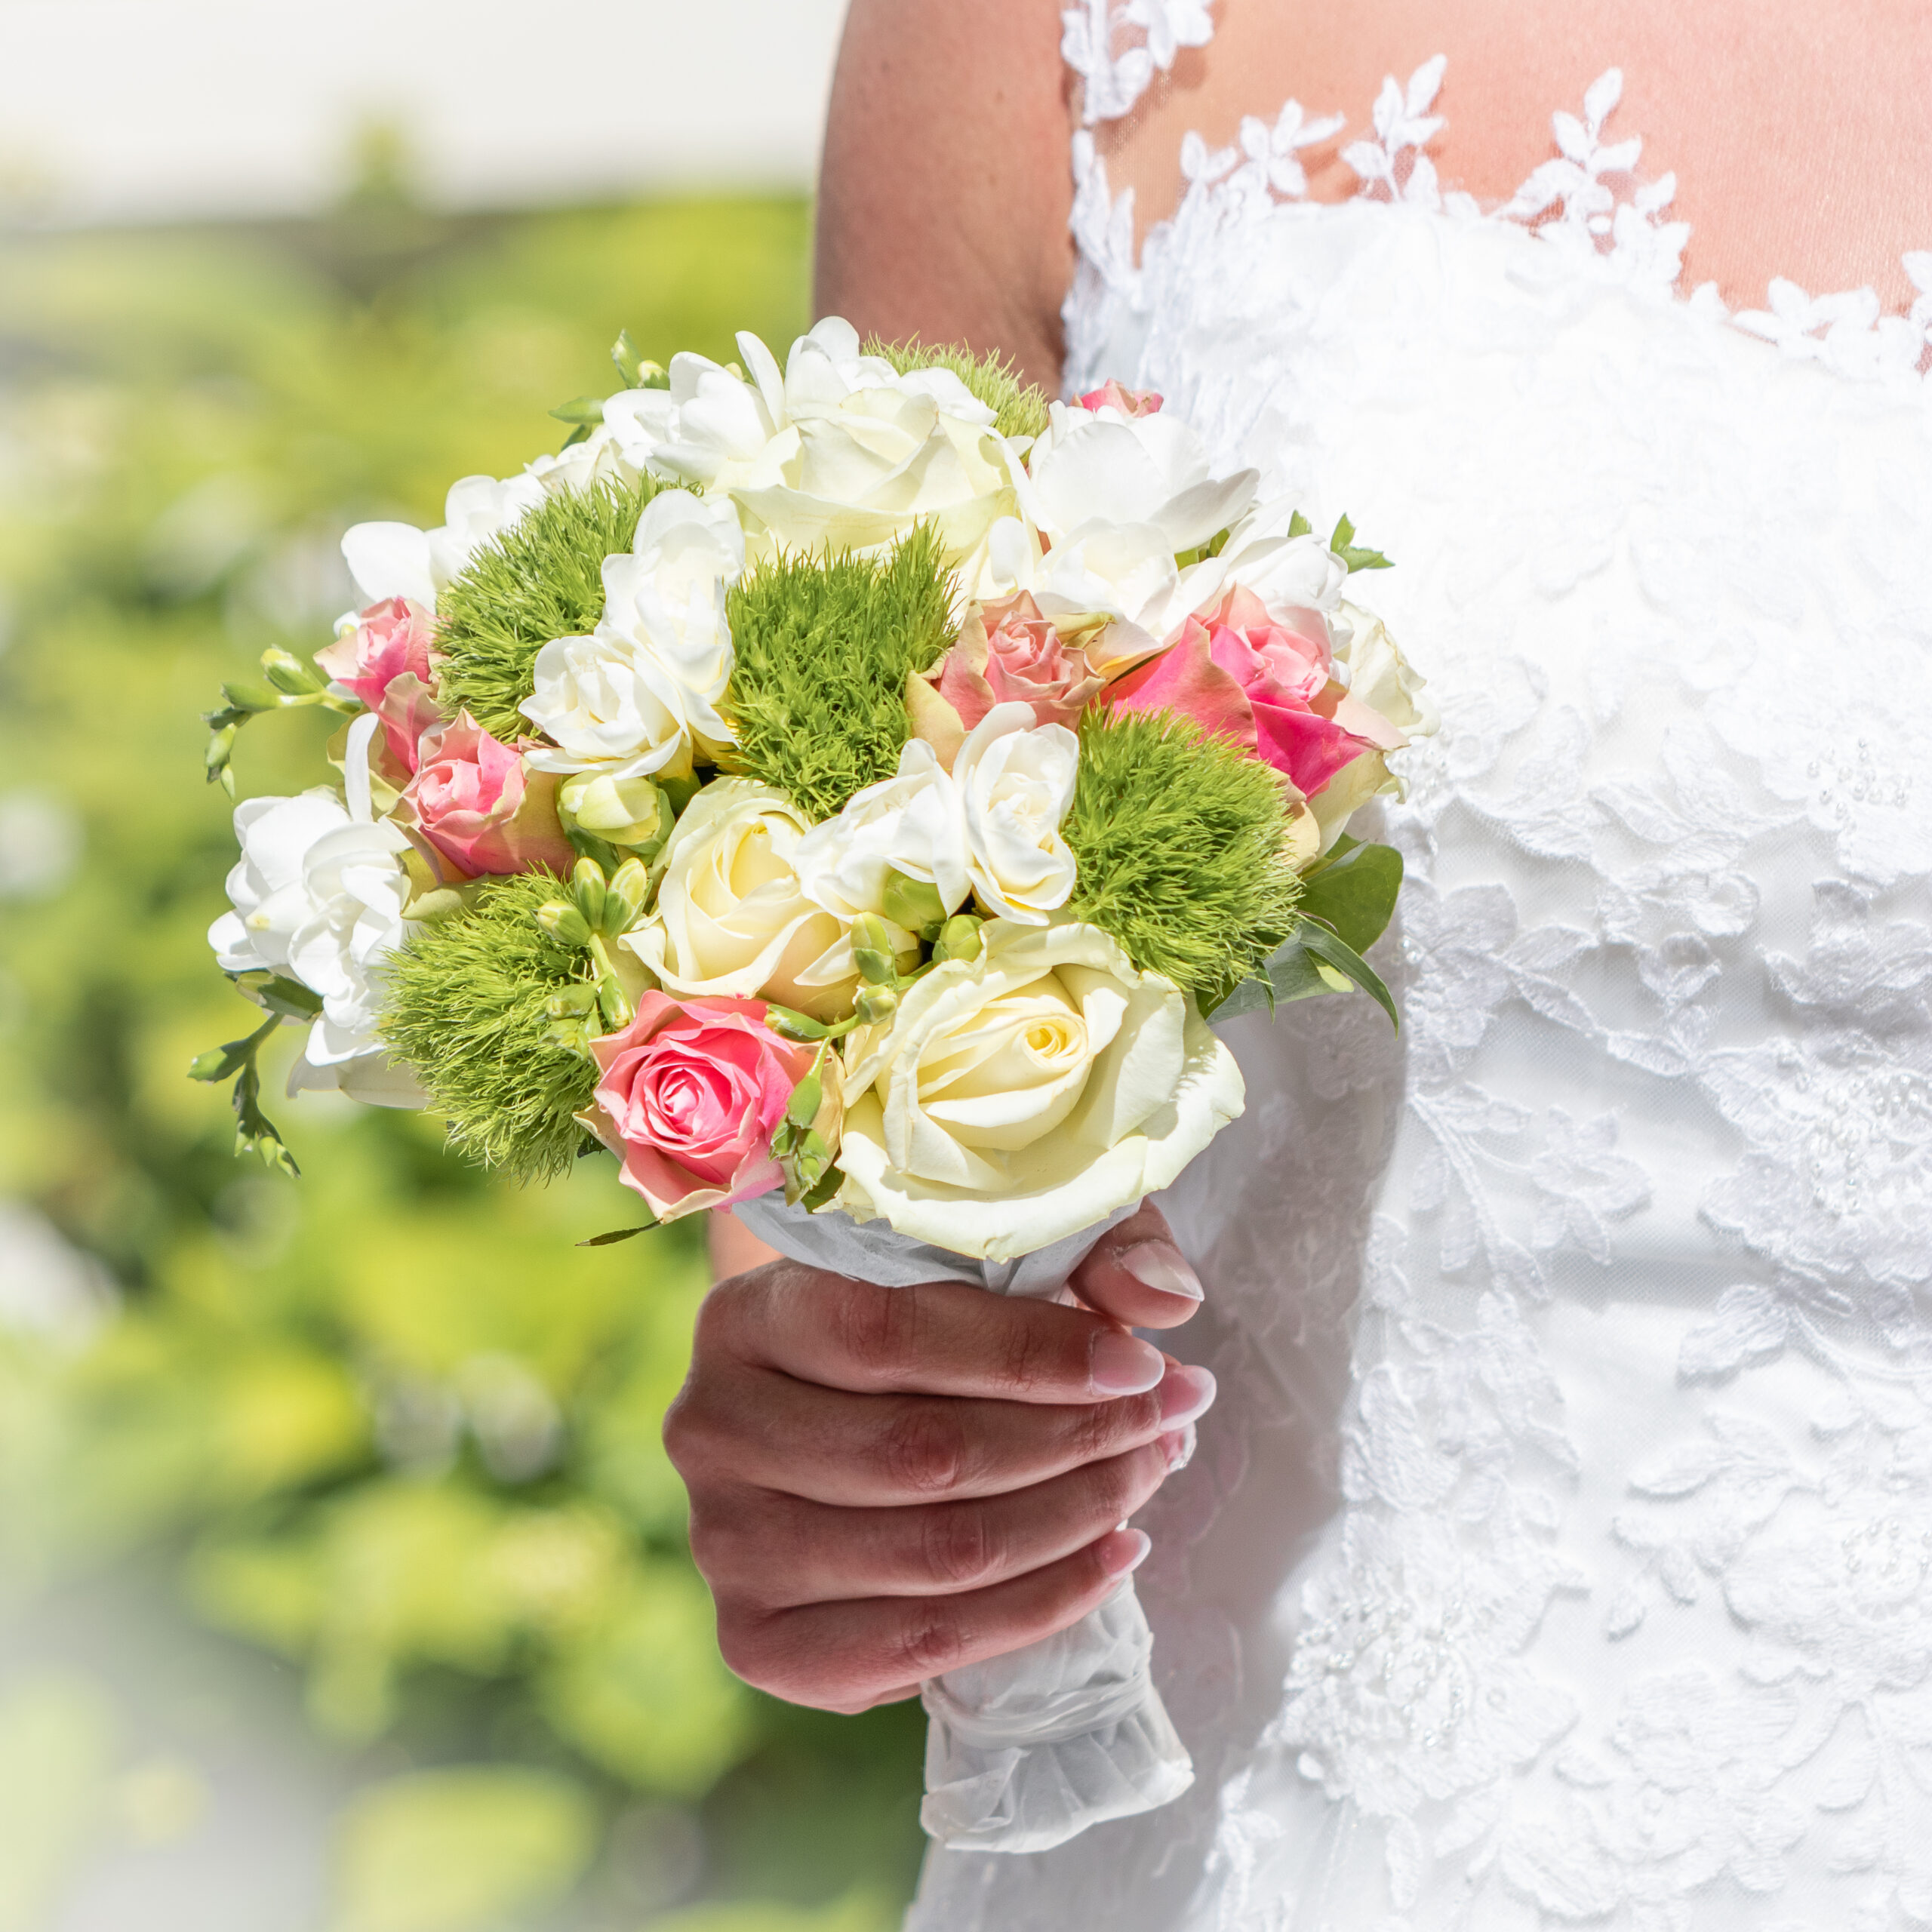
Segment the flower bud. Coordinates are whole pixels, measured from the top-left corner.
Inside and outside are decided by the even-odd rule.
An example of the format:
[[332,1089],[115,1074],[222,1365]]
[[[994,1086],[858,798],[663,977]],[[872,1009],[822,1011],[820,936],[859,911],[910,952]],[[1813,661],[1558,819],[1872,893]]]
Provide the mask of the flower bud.
[[651,878],[650,869],[639,858],[633,857],[625,860],[611,879],[601,921],[605,931],[617,937],[631,931],[644,911],[650,896]]
[[260,661],[262,673],[274,690],[294,697],[311,694],[321,688],[321,681],[313,672],[286,650],[272,647],[264,651]]
[[674,822],[670,803],[662,789],[649,777],[614,778],[603,774],[586,772],[569,776],[560,787],[558,797],[559,815],[566,830],[580,829],[610,844],[629,850],[654,851],[668,837]]
[[931,881],[916,879],[895,869],[888,872],[881,904],[885,918],[928,940],[936,935],[947,917],[947,908],[937,887]]
[[860,989],[855,1002],[855,1010],[860,1020],[866,1025],[879,1025],[889,1022],[898,1010],[899,995],[894,986],[887,984],[865,986]]
[[596,989],[589,983],[578,983],[566,988],[550,997],[546,1004],[546,1015],[552,1020],[580,1019],[588,1015],[596,1003]]
[[891,935],[884,920],[875,915],[866,914],[853,921],[851,936],[855,962],[861,978],[872,986],[891,987],[897,984],[897,964]]
[[982,921],[973,915],[961,913],[949,918],[942,928],[933,953],[936,962],[958,960],[970,962],[978,958],[983,947]]
[[557,943],[567,947],[580,948],[589,946],[592,928],[577,906],[561,900],[549,902],[539,909],[535,916],[539,927]]
[[602,924],[607,895],[607,881],[602,868],[592,859],[584,857],[578,859],[571,874],[572,895],[588,927],[594,930]]

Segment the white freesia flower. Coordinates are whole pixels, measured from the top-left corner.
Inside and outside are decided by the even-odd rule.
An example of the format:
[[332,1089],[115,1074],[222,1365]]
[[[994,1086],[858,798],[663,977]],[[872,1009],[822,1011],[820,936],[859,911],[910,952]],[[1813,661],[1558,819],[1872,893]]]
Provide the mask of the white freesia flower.
[[1057,724],[1036,727],[1031,706],[1011,701],[994,706],[968,736],[955,758],[952,777],[960,801],[970,880],[983,905],[998,916],[1024,924],[1044,924],[1049,913],[1066,903],[1075,883],[1076,862],[1060,833],[1074,795],[1078,742],[1074,734]]
[[433,611],[439,592],[466,567],[476,551],[508,529],[544,498],[542,480],[527,473],[507,480],[476,475],[457,480],[447,493],[445,525],[428,531],[398,521],[371,521],[351,527],[342,540],[343,552],[365,606],[399,595]]
[[651,916],[623,940],[671,993],[765,998],[826,1018],[848,1008],[857,980],[847,921],[806,897],[796,868],[797,851],[808,826],[804,816],[776,789],[746,779],[721,779],[706,786],[686,810],[667,845],[666,869]]
[[257,798],[237,807],[234,826],[243,851],[226,883],[234,909],[214,923],[208,937],[225,971],[269,971],[294,978],[321,997],[324,1005],[290,1079],[290,1088],[337,1087],[374,1103],[420,1106],[424,1100],[412,1076],[389,1061],[375,1029],[382,997],[383,962],[412,929],[404,913],[412,889],[401,860],[409,841],[392,823],[373,820],[368,810],[367,750],[377,721],[372,716],[352,726],[349,778],[353,811],[329,791],[318,788],[293,798]]
[[641,516],[632,554],[606,558],[602,570],[607,600],[604,617],[592,636],[552,640],[537,656],[532,696],[518,708],[555,745],[532,748],[525,755],[533,768],[564,774],[598,768],[617,777],[690,772],[694,750],[714,753],[734,737],[716,708],[728,687],[734,658],[725,610],[725,589],[743,568],[743,538],[728,503],[707,500],[685,491],[668,491],[654,498]]
[[628,485],[636,481],[638,469],[626,460],[617,440],[605,424],[594,425],[589,436],[558,452],[540,455],[527,465],[524,475],[538,481],[546,493],[554,494],[565,490],[583,490],[605,482]]
[[998,920],[986,927],[981,958],[935,967],[906,992],[890,1026],[860,1030],[848,1042],[840,1206],[860,1220],[883,1218],[897,1232],[969,1257],[1006,1260],[1048,1246],[1168,1185],[1243,1106],[1242,1080],[1235,1060],[1170,980],[1137,971],[1113,940],[1082,923],[1023,928]]
[[583,441],[558,454],[540,456],[516,477],[500,479],[481,474],[460,478],[452,485],[446,497],[445,524],[427,531],[399,521],[370,521],[352,526],[343,536],[342,549],[365,607],[398,595],[434,611],[438,593],[469,565],[476,552],[512,528],[549,494],[608,481],[629,481],[638,473],[610,431],[600,425]]
[[872,549],[894,542],[920,519],[937,527],[947,557],[974,580],[990,527],[998,518],[1017,512],[1016,453],[994,428],[995,416],[951,371],[933,368],[900,374],[885,359],[862,355],[857,331],[837,318],[823,320],[793,345],[783,373],[762,341],[747,333],[737,337],[746,379],[694,355],[674,358],[667,389],[628,391],[606,403],[606,422],[627,460],[709,493],[731,494],[761,536],[780,549]]
[[806,833],[793,857],[804,892],[813,902],[846,919],[881,911],[888,878],[894,871],[934,886],[949,915],[964,903],[970,889],[964,820],[957,789],[931,745],[915,737],[902,749],[897,776],[860,790],[835,816]]
[[1091,410],[1057,401],[1051,405],[1049,426],[1031,448],[1022,494],[1029,515],[1056,544],[1091,525],[1155,525],[1166,538],[1171,553],[1198,548],[1241,517],[1253,502],[1258,472],[1248,469],[1216,478],[1205,442],[1185,420],[1165,411],[1130,417],[1111,405]]
[[1349,574],[1347,566],[1323,540],[1306,531],[1296,536],[1289,534],[1297,506],[1292,499],[1278,498],[1257,506],[1232,528],[1220,559],[1227,587],[1251,589],[1278,617],[1294,609],[1312,609],[1331,614],[1337,609]]

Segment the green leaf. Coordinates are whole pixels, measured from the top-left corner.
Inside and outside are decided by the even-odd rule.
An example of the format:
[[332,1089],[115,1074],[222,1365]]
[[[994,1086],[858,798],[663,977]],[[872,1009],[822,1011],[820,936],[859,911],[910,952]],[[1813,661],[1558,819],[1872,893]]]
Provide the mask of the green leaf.
[[1352,521],[1345,514],[1338,522],[1328,547],[1343,560],[1349,572],[1364,569],[1382,569],[1392,567],[1389,559],[1379,551],[1354,544],[1355,531]]
[[1326,863],[1306,876],[1299,910],[1308,916],[1323,921],[1356,954],[1364,954],[1382,936],[1393,913],[1404,875],[1401,854],[1389,846],[1351,841],[1340,841]]
[[1303,921],[1296,936],[1306,951],[1314,956],[1318,966],[1325,964],[1369,995],[1382,1008],[1393,1024],[1399,1029],[1399,1017],[1386,985],[1355,950],[1346,944],[1330,928],[1311,918]]
[[235,988],[263,1009],[279,1018],[299,1023],[310,1020],[319,1015],[324,1005],[321,997],[306,986],[285,976],[262,972],[230,975]]
[[835,1164],[828,1167],[815,1185],[801,1197],[801,1203],[809,1212],[815,1212],[828,1204],[837,1193],[844,1180],[842,1172]]
[[1312,527],[1309,520],[1300,511],[1297,510],[1292,515],[1287,530],[1287,536],[1291,539],[1311,534]]
[[607,1232],[577,1243],[577,1247],[589,1248],[601,1247],[618,1244],[654,1230],[660,1225],[654,1219],[638,1226]]

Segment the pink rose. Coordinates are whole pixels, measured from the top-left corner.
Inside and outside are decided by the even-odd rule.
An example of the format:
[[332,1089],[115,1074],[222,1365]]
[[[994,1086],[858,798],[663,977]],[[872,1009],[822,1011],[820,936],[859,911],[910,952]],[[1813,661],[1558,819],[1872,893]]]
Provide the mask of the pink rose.
[[315,662],[331,679],[345,687],[371,709],[375,709],[392,680],[407,671],[426,686],[431,683],[434,617],[420,606],[398,596],[373,605],[360,614],[357,629],[316,654]]
[[591,1048],[602,1071],[592,1109],[596,1131],[623,1159],[622,1180],[644,1197],[655,1215],[664,1220],[752,1198],[783,1184],[783,1174],[771,1152],[772,1138],[797,1085],[811,1067],[816,1050],[783,1041],[764,1023],[764,1002],[718,995],[676,1001],[660,991],[642,995],[634,1022],[623,1032],[593,1041]]
[[1112,406],[1124,417],[1131,419],[1158,413],[1163,406],[1163,398],[1158,392],[1127,390],[1115,380],[1110,379],[1101,386],[1079,397],[1080,407],[1091,411]]
[[361,613],[357,629],[315,655],[318,667],[381,717],[386,748],[393,762],[390,772],[401,783],[417,767],[417,739],[441,720],[432,694],[434,618],[420,606],[397,596],[373,605]]
[[956,712],[964,730],[970,732],[998,703],[1017,700],[1033,706],[1038,724],[1058,724],[1072,729],[1088,703],[1100,692],[1101,682],[1081,648],[1066,645],[1050,621],[1042,617],[1030,595],[1024,594],[986,606],[968,621],[955,645],[942,663],[936,678],[938,691]]
[[519,753],[482,731],[466,709],[455,721],[427,730],[414,748],[415,771],[398,805],[395,817],[450,869],[463,877],[518,872],[541,866],[564,875],[570,870],[576,857],[560,826],[555,804],[558,780],[550,774],[527,771]]
[[1401,733],[1350,694],[1332,675],[1332,651],[1324,619],[1315,611],[1295,611],[1274,617],[1251,592],[1236,591],[1206,623],[1190,617],[1176,642],[1158,657],[1137,666],[1109,688],[1105,701],[1123,709],[1180,712],[1210,731],[1230,737],[1288,777],[1305,798],[1315,798],[1355,759],[1405,743]]

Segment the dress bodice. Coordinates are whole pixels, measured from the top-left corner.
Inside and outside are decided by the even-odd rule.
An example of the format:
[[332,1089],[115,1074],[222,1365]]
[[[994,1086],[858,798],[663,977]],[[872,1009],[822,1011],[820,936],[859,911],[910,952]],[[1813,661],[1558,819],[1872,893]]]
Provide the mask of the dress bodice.
[[[1364,193],[1343,206],[1302,200],[1295,153],[1313,124],[1294,105],[1218,154],[1190,140],[1183,205],[1140,252],[1090,139],[1075,140],[1079,275],[1067,308],[1072,391],[1111,375],[1171,396],[1220,451],[1303,497],[1318,528],[1343,511],[1398,567],[1361,588],[1429,681],[1444,716],[1383,822],[1411,867],[1397,924],[1375,956],[1402,1004],[1398,1038],[1364,999],[1318,1001],[1233,1025],[1250,1109],[1175,1189],[1169,1212],[1209,1284],[1209,1309],[1177,1342],[1222,1378],[1195,1462],[1156,1500],[1144,1586],[1168,1703],[1201,1775],[1181,1804],[1031,1859],[935,1856],[911,1922],[923,1932],[1103,1927],[1143,1932],[1523,1932],[1903,1927],[1932,1922],[1932,408],[1924,375],[1932,304],[1888,318],[1867,292],[1814,300],[1781,283],[1758,315],[1679,291],[1669,184],[1633,186],[1638,153],[1611,134],[1614,76],[1556,125],[1559,155],[1500,212],[1443,195],[1426,159],[1441,65],[1384,90],[1370,136],[1346,150]],[[1201,0],[1092,0],[1067,17],[1091,112],[1120,112],[1154,70],[1212,26]]]

